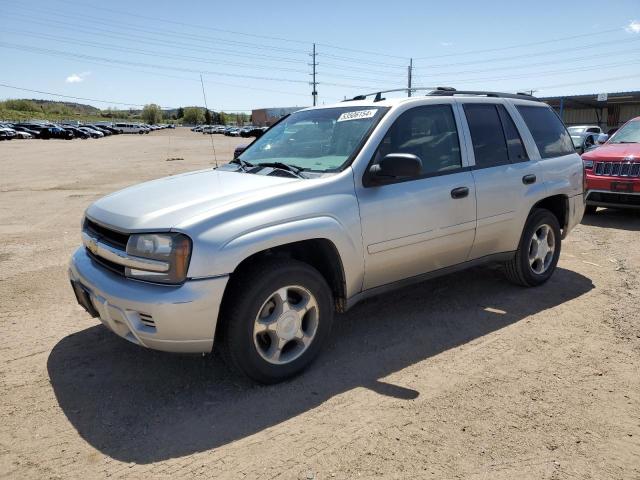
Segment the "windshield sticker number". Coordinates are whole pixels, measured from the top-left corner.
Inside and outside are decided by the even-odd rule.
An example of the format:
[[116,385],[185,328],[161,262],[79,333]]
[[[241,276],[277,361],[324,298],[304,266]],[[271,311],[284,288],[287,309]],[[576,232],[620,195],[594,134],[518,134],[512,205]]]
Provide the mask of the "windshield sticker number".
[[337,122],[347,121],[352,120],[356,120],[372,118],[376,113],[378,109],[369,109],[367,110],[361,110],[342,113],[337,120]]

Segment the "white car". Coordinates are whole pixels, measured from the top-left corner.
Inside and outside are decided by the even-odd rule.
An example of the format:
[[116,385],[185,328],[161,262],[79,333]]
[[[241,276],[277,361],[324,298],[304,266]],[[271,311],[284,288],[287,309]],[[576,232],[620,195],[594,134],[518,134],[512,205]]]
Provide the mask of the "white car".
[[123,133],[135,133],[139,134],[148,133],[148,130],[139,124],[127,123],[116,123],[113,127],[119,130]]
[[30,133],[19,131],[15,131],[15,138],[24,139],[32,139],[33,137]]

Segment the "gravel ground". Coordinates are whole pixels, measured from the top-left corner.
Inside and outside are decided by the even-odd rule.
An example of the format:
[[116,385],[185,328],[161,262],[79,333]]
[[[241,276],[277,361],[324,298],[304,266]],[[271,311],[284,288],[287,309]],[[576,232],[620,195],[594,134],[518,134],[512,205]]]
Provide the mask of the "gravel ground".
[[[444,277],[363,302],[337,319],[328,348],[305,374],[287,383],[265,388],[229,374],[217,356],[181,356],[143,350],[109,333],[76,304],[66,276],[66,263],[79,242],[79,223],[83,210],[92,201],[109,192],[140,181],[212,165],[211,137],[181,130],[81,141],[13,141],[0,143],[0,389],[0,477],[7,478],[332,478],[613,479],[640,479],[640,249],[640,213],[602,210],[579,225],[564,243],[558,271],[545,286],[528,290],[510,285],[495,265]],[[214,136],[218,158],[226,162],[240,140]]]

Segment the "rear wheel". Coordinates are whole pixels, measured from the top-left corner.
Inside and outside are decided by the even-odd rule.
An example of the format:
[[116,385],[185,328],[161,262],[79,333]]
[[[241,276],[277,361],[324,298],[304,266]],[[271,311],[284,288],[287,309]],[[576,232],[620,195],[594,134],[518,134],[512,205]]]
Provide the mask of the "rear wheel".
[[551,276],[555,270],[559,257],[561,246],[561,235],[559,223],[555,215],[546,209],[536,209],[530,215],[525,225],[518,249],[512,259],[505,264],[506,276],[514,283],[525,286],[536,286],[545,283]]
[[302,262],[286,259],[274,259],[259,263],[234,275],[228,287],[230,295],[224,300],[221,330],[221,346],[225,358],[230,365],[240,372],[261,383],[276,383],[297,374],[309,365],[317,355],[328,338],[333,319],[333,303],[331,290],[322,276],[316,269]]

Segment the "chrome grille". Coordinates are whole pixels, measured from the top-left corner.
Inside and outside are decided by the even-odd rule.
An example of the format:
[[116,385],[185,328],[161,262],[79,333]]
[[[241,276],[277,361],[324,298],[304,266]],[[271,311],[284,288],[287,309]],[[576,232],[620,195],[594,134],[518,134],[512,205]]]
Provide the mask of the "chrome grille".
[[595,175],[600,176],[629,177],[640,178],[640,162],[595,162],[594,168],[593,170]]

